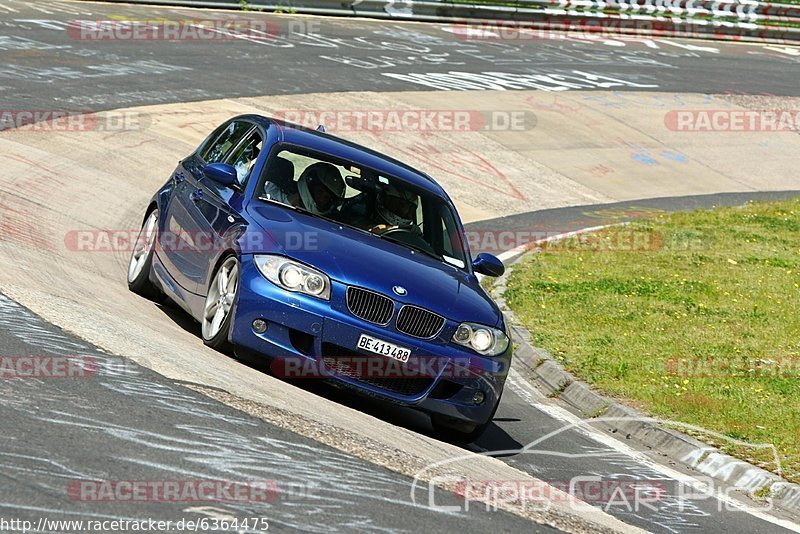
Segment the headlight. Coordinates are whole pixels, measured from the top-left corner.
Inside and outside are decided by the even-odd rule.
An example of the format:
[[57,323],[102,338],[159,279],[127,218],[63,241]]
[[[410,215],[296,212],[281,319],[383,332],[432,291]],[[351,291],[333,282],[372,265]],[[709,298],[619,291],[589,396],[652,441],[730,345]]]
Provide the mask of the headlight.
[[330,290],[331,284],[328,276],[317,270],[288,258],[276,255],[255,255],[254,260],[257,267],[264,277],[280,287],[289,291],[302,293],[326,300],[330,300]]
[[501,354],[508,348],[509,340],[506,334],[502,331],[498,329],[478,324],[470,323],[461,323],[456,330],[452,338],[453,342],[470,348],[483,355],[494,356]]

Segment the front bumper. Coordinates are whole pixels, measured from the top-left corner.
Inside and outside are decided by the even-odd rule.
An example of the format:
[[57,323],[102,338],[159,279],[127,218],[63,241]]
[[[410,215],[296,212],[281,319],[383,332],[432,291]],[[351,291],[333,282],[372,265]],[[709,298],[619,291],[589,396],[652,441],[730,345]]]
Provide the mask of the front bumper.
[[[448,320],[439,335],[431,340],[419,339],[396,331],[391,325],[384,327],[364,321],[349,313],[345,304],[346,285],[332,281],[331,301],[326,301],[281,289],[263,277],[248,254],[242,258],[239,294],[234,312],[230,340],[238,349],[273,359],[272,368],[285,377],[304,378],[318,377],[373,397],[471,423],[482,424],[487,421],[500,397],[510,365],[511,349],[496,357],[484,357],[448,343],[457,324]],[[362,333],[412,350],[407,364],[355,348]],[[257,334],[252,325],[257,318],[267,323],[266,331]],[[474,402],[478,391],[483,394],[483,402]],[[364,363],[357,369],[353,362]]]

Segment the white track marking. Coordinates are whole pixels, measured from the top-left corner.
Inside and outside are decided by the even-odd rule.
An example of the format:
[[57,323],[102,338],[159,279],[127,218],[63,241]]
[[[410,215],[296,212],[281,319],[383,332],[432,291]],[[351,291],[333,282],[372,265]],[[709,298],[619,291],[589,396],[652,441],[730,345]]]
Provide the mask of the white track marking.
[[[656,462],[645,454],[614,438],[594,428],[583,419],[565,409],[551,402],[539,392],[515,370],[511,369],[508,376],[507,385],[516,394],[531,406],[553,419],[563,422],[591,439],[608,447],[630,458],[635,462],[646,466],[670,478],[680,482],[696,482],[699,486],[703,481]],[[715,490],[715,497],[726,505],[751,515],[757,518],[794,532],[800,533],[800,525],[793,522],[775,517],[734,499],[724,494],[719,490]]]
[[800,56],[800,48],[796,47],[788,47],[768,46],[764,46],[764,49],[773,51],[785,54],[791,56],[795,57]]
[[581,234],[600,230],[613,225],[602,225],[600,226],[590,227],[574,231],[556,235],[539,240],[534,241],[530,243],[524,244],[502,253],[497,258],[504,262],[511,258],[512,258],[525,252],[531,245],[544,243],[564,239]]

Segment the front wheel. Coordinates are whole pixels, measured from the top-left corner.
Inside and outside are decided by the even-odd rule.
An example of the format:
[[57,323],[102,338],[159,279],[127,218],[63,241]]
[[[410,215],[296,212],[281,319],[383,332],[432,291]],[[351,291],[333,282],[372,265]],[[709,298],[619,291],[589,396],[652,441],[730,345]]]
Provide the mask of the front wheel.
[[232,316],[231,312],[237,294],[239,283],[239,262],[235,256],[228,256],[217,269],[209,287],[203,311],[202,326],[202,337],[205,344],[217,350],[225,351],[231,348],[228,338],[231,326]]
[[147,298],[154,299],[158,297],[160,292],[150,281],[150,276],[157,232],[158,218],[159,214],[158,209],[153,209],[146,217],[136,241],[130,257],[127,276],[128,287],[133,292]]

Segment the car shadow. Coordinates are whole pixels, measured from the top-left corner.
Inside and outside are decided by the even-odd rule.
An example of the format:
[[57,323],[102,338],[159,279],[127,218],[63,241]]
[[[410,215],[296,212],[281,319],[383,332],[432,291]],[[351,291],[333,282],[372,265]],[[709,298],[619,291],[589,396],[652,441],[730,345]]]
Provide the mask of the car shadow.
[[[236,355],[229,353],[222,353],[241,364],[274,377],[313,394],[411,431],[436,439],[440,439],[435,433],[427,415],[417,410],[379,399],[363,395],[345,387],[338,387],[325,380],[313,379],[291,379],[275,376],[271,368],[271,360],[267,357],[243,353]],[[515,441],[501,428],[496,423],[505,419],[495,418],[493,423],[476,443],[477,448],[472,444],[453,444],[472,451],[484,449],[495,450],[509,450],[522,446]],[[188,313],[168,298],[155,303],[159,310],[179,327],[197,337],[198,343],[202,345],[201,326]]]
[[525,446],[512,437],[511,433],[505,429],[514,426],[507,423],[521,423],[521,420],[514,418],[505,418],[495,417],[492,424],[488,427],[484,433],[474,444],[476,446],[482,449],[484,454],[500,458],[515,456],[519,452],[507,453],[499,453],[496,454],[492,451],[519,451]]
[[167,297],[164,297],[160,302],[156,302],[157,307],[171,320],[178,326],[187,332],[197,336],[202,344],[201,333],[201,325],[196,321],[184,310]]

